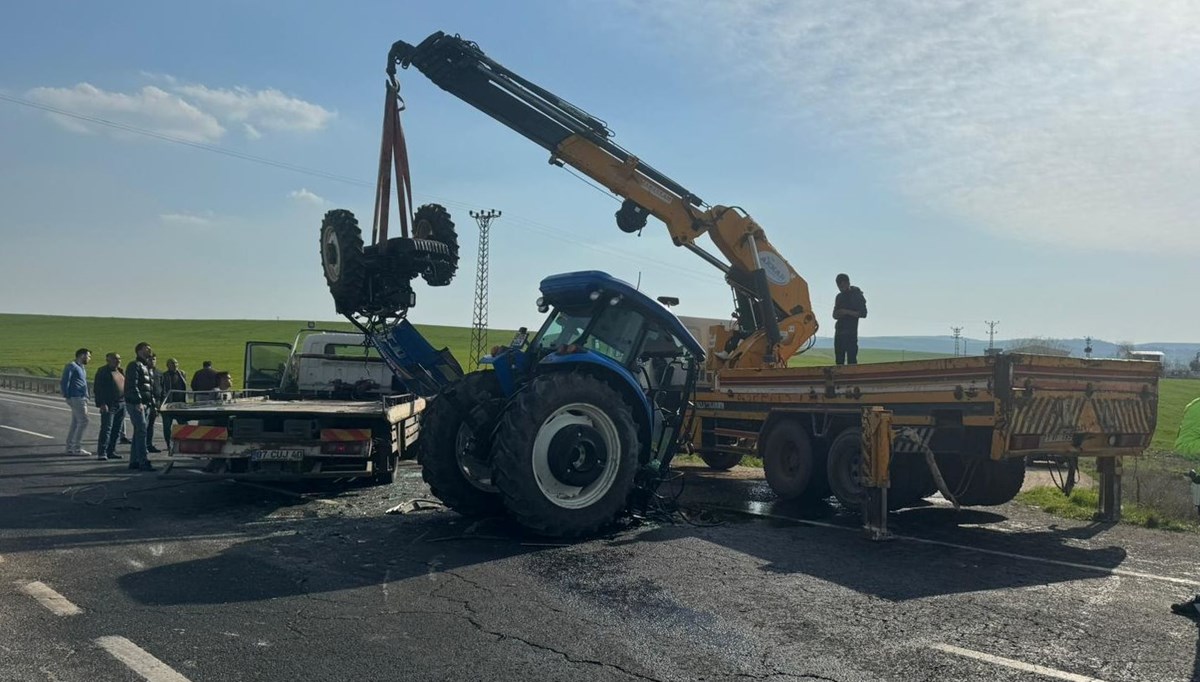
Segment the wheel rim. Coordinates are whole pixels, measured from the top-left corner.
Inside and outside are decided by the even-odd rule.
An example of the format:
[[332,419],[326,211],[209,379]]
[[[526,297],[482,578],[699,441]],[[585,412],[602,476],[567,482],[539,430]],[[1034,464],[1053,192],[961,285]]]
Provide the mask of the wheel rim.
[[498,491],[492,483],[491,468],[490,464],[475,455],[475,439],[472,431],[466,423],[460,425],[455,440],[455,451],[457,464],[465,479],[474,487],[485,492],[494,493]]
[[322,251],[324,271],[328,282],[332,283],[336,282],[340,279],[342,259],[340,241],[335,230],[330,229],[325,232]]
[[543,495],[556,506],[571,509],[585,508],[597,502],[611,489],[616,479],[620,461],[621,445],[616,424],[604,411],[593,405],[585,403],[573,403],[555,410],[543,423],[539,429],[533,445],[532,460],[534,477]]
[[850,445],[843,445],[840,449],[834,462],[838,468],[837,482],[843,499],[857,502],[861,500],[864,495],[864,491],[861,481],[862,468],[861,463],[861,452],[856,448]]

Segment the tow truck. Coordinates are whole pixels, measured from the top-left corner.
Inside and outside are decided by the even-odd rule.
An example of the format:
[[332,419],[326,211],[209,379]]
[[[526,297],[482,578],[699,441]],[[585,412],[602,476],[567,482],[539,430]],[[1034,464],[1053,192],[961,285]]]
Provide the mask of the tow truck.
[[[713,327],[704,369],[683,422],[692,424],[690,448],[715,462],[756,451],[763,458],[767,482],[781,499],[817,499],[832,494],[845,506],[863,510],[872,529],[886,523],[887,509],[909,505],[938,491],[957,505],[994,505],[1010,501],[1022,486],[1026,456],[1037,453],[1097,458],[1101,482],[1100,517],[1119,518],[1121,459],[1140,455],[1149,444],[1156,425],[1160,365],[1145,361],[1064,358],[1011,354],[833,367],[789,367],[789,360],[812,345],[819,326],[806,281],[768,240],[762,227],[738,206],[708,205],[692,191],[615,143],[613,131],[600,119],[489,58],[475,42],[438,31],[415,45],[398,40],[389,51],[386,69],[394,96],[399,98],[396,69],[414,67],[440,87],[550,152],[550,164],[572,168],[608,189],[623,202],[615,216],[618,229],[637,234],[652,216],[666,226],[674,244],[687,249],[721,272],[734,294],[733,325]],[[507,402],[488,393],[459,392],[460,411],[480,416],[469,436],[453,442],[422,439],[422,461],[434,491],[503,482],[516,469],[528,470],[537,450],[516,453],[495,440],[496,414]],[[487,505],[466,504],[449,494],[444,501],[465,513],[478,513]],[[498,367],[522,357],[515,346],[491,359]],[[518,512],[524,501],[505,493],[505,507]],[[699,245],[706,234],[720,255]]]

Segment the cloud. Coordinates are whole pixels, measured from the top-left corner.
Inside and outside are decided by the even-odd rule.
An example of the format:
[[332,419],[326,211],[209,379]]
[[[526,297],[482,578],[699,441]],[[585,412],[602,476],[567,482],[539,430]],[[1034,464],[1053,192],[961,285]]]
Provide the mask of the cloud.
[[214,218],[211,212],[207,212],[202,215],[185,212],[169,213],[160,214],[159,218],[165,224],[170,226],[187,227],[205,227],[213,224]]
[[212,112],[223,120],[245,124],[247,132],[252,136],[262,131],[310,132],[324,129],[337,114],[318,105],[287,95],[276,89],[252,90],[242,87],[227,89],[216,89],[201,85],[181,85],[172,89],[204,109]]
[[1022,240],[1117,249],[1173,250],[1200,246],[1200,231],[1193,228],[1200,211],[1200,149],[1200,91],[1193,86],[1200,64],[1200,4],[1183,0],[1141,4],[1118,0],[1015,0],[1001,4],[915,0],[902,3],[840,2],[716,2],[668,0],[627,4],[673,45],[713,61],[731,82],[747,80],[785,117],[832,139],[836,145],[881,159],[892,172],[895,185],[918,202],[932,205],[966,222]]
[[[216,117],[203,111],[176,95],[154,86],[147,86],[131,94],[105,91],[87,83],[81,83],[71,88],[38,87],[25,93],[31,100],[73,113],[107,120],[154,131],[193,142],[210,142],[221,137],[225,130]],[[91,133],[103,128],[85,121],[50,113],[51,118],[66,129],[80,133]]]
[[[213,142],[225,136],[227,126],[238,126],[250,140],[257,140],[266,132],[313,132],[323,129],[336,117],[336,113],[304,100],[286,95],[277,89],[253,90],[242,87],[224,89],[195,84],[182,84],[173,76],[142,71],[142,77],[162,85],[148,85],[132,93],[106,91],[89,83],[81,83],[71,88],[41,87],[30,90],[26,95],[29,99],[75,114],[103,119],[116,123],[144,129],[194,142]],[[66,116],[50,113],[51,118],[68,130],[79,133],[91,133],[102,129],[120,136],[127,134],[113,129]]]
[[301,202],[320,207],[329,203],[327,200],[310,191],[305,188],[289,192],[289,197]]

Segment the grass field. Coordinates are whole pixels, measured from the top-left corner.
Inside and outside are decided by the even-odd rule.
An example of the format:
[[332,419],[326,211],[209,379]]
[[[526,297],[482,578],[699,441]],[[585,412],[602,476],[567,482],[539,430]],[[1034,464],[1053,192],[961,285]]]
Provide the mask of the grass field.
[[[0,372],[16,372],[57,377],[78,347],[86,347],[93,351],[91,374],[102,365],[104,353],[116,350],[127,363],[133,356],[134,345],[144,340],[152,345],[164,370],[166,358],[176,357],[187,374],[199,368],[203,360],[212,360],[216,369],[230,371],[236,388],[240,385],[243,371],[245,342],[250,340],[292,342],[297,332],[308,325],[303,321],[212,320],[174,320],[72,317],[0,314]],[[464,364],[469,354],[470,328],[417,325],[436,348],[447,347]],[[505,344],[512,339],[512,331],[494,330],[489,333],[489,344]],[[337,330],[353,330],[348,322],[319,322],[318,328]]]

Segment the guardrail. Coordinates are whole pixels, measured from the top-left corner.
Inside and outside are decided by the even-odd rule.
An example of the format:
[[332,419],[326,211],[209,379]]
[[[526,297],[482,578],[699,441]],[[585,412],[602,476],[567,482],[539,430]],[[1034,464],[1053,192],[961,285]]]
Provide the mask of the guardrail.
[[[42,394],[60,394],[60,379],[54,377],[19,374],[0,373],[0,389],[5,389]],[[93,391],[93,383],[88,381],[89,393]]]

